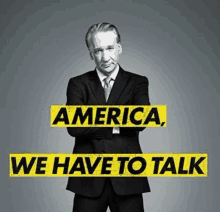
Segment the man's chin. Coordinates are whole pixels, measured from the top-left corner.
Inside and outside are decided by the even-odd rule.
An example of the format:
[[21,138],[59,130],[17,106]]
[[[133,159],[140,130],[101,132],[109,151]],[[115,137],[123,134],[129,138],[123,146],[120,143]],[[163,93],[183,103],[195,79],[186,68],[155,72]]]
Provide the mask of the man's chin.
[[113,72],[114,68],[109,68],[111,67],[107,68],[103,68],[100,70],[104,73],[109,73]]
[[103,72],[110,73],[114,71],[116,67],[117,66],[109,66],[107,67],[102,67]]

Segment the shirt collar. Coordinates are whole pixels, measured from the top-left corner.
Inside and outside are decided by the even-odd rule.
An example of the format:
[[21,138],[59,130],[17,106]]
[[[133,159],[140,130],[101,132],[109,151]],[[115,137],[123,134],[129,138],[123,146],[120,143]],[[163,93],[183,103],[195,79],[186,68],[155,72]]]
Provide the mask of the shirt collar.
[[[110,76],[111,76],[111,78],[115,81],[116,78],[119,71],[119,66],[117,63],[116,69],[112,72]],[[105,75],[96,68],[96,71],[101,82],[106,78],[106,75]]]

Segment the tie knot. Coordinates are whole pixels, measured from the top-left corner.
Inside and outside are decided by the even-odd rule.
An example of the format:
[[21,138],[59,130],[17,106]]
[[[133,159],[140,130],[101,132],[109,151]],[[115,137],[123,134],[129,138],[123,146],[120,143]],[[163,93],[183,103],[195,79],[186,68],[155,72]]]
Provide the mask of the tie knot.
[[109,85],[109,84],[112,79],[110,76],[106,77],[104,80],[105,84]]

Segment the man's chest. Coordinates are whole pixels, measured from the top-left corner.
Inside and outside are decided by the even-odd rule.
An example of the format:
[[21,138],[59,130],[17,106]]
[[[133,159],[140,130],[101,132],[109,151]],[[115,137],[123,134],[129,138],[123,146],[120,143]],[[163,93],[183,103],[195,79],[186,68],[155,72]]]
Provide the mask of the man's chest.
[[121,87],[117,84],[113,84],[108,98],[108,100],[106,103],[105,95],[105,91],[101,84],[95,85],[97,86],[92,86],[89,83],[86,85],[82,88],[82,100],[85,106],[86,105],[103,105],[107,104],[112,105],[127,105],[132,104],[132,100],[134,95],[133,93],[134,88],[134,84],[130,83],[127,83],[121,90]]

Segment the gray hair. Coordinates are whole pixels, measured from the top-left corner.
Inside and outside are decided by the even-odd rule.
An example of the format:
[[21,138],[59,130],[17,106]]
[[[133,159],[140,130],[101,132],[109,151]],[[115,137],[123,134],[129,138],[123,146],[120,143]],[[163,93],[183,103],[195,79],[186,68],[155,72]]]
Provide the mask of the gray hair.
[[92,35],[98,32],[103,32],[112,31],[116,33],[117,37],[117,43],[120,43],[121,41],[120,35],[117,28],[112,24],[108,23],[97,23],[99,24],[95,24],[90,27],[85,37],[86,44],[89,50],[89,43],[92,37]]

